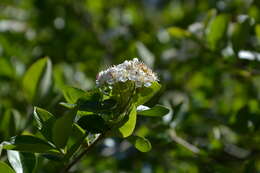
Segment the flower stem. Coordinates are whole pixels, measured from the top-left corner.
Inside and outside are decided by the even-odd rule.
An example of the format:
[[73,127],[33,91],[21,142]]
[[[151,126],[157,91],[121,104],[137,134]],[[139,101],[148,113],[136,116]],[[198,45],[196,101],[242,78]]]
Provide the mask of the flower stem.
[[73,166],[82,159],[82,156],[83,158],[85,154],[89,152],[89,149],[90,151],[93,147],[95,145],[101,140],[104,138],[105,134],[100,134],[94,142],[93,142],[84,150],[70,163],[62,169],[60,173],[67,173],[70,169]]

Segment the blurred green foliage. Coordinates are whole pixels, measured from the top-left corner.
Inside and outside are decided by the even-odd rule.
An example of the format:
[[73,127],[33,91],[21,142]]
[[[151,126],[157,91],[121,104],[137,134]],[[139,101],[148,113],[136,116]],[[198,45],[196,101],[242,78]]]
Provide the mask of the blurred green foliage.
[[[142,153],[133,148],[126,142],[116,138],[106,140],[85,157],[73,172],[142,172],[146,173],[183,172],[249,172],[260,172],[260,76],[260,1],[256,0],[115,0],[108,1],[102,0],[22,0],[0,0],[0,141],[8,140],[12,136],[20,134],[29,134],[37,131],[33,126],[33,106],[38,106],[46,109],[58,116],[63,114],[67,111],[58,105],[59,101],[64,101],[62,90],[66,85],[70,85],[87,90],[95,87],[95,77],[98,71],[110,65],[120,63],[124,60],[139,57],[158,72],[163,90],[146,105],[154,105],[157,101],[172,108],[171,113],[163,118],[140,118],[134,133],[150,140],[152,145],[152,150],[147,153]],[[39,157],[38,164],[38,172],[57,172],[57,165],[55,161]],[[38,63],[31,66],[37,59],[48,56],[51,60],[43,59]],[[136,139],[133,142],[141,148],[143,144]],[[0,166],[9,171],[5,164],[0,161]],[[6,154],[2,153],[1,160],[6,161]]]

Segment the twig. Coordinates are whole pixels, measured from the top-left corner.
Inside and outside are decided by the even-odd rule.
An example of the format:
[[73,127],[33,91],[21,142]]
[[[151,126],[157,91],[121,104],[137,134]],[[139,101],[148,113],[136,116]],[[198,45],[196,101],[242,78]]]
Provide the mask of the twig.
[[80,161],[85,154],[89,152],[88,151],[92,149],[94,145],[96,145],[100,140],[104,138],[105,135],[104,134],[100,134],[97,139],[86,148],[85,149],[85,150],[80,153],[71,163],[64,167],[66,168],[62,169],[61,173],[67,173],[71,167],[75,165],[78,161]]
[[194,153],[198,154],[200,153],[200,149],[193,145],[189,143],[183,139],[177,136],[175,131],[174,130],[170,130],[169,133],[170,136],[172,140],[173,140],[177,143],[181,145]]

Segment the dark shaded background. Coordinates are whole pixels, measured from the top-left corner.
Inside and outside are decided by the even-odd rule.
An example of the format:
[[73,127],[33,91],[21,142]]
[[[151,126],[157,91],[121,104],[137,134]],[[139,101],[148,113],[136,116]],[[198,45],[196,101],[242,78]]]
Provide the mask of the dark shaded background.
[[[56,0],[0,0],[0,141],[7,140],[12,136],[22,133],[30,133],[35,131],[32,125],[32,107],[36,105],[61,115],[65,111],[58,106],[58,102],[63,100],[61,89],[66,85],[70,85],[84,89],[92,89],[95,85],[95,75],[101,70],[111,65],[120,63],[127,59],[138,57],[155,70],[159,74],[163,90],[147,105],[152,105],[158,101],[172,108],[171,114],[163,118],[152,119],[139,117],[139,123],[135,133],[150,139],[153,146],[152,152],[141,153],[130,146],[127,142],[116,139],[109,139],[94,149],[72,172],[78,173],[97,172],[141,172],[145,173],[184,172],[246,172],[251,173],[260,171],[260,110],[259,106],[260,92],[259,64],[260,54],[260,1],[254,0],[225,0],[219,1],[207,0]],[[51,85],[47,94],[39,96],[33,100],[28,99],[28,94],[23,88],[23,77],[28,67],[38,59],[45,56],[50,57],[53,67]],[[38,172],[56,173],[55,162],[40,158]],[[1,160],[7,159],[3,153]]]

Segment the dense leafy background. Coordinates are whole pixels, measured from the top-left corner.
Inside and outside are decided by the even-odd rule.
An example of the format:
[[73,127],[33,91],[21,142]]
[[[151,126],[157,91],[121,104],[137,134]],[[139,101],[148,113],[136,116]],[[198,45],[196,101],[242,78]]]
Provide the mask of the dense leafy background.
[[[62,90],[66,84],[86,90],[94,87],[95,77],[98,71],[112,64],[120,63],[124,60],[135,57],[139,57],[158,72],[164,89],[147,105],[154,105],[157,101],[172,108],[171,114],[163,118],[140,118],[135,133],[150,139],[153,149],[147,153],[142,153],[133,148],[129,143],[116,138],[106,140],[85,157],[77,167],[71,172],[142,172],[146,173],[187,172],[260,172],[260,111],[259,107],[260,91],[259,65],[260,53],[260,0],[146,0],[42,0],[1,0],[0,5],[0,141],[8,140],[12,136],[19,134],[29,134],[37,131],[33,126],[33,106],[39,106],[59,115],[65,114],[65,110],[57,104],[63,100]],[[56,162],[41,158],[38,162],[38,172],[57,172]],[[36,66],[28,68],[40,58],[46,56],[50,58],[38,61]],[[1,157],[1,161],[6,161],[6,152]],[[0,162],[3,169],[6,165]]]

